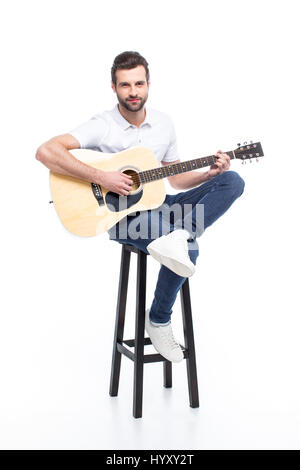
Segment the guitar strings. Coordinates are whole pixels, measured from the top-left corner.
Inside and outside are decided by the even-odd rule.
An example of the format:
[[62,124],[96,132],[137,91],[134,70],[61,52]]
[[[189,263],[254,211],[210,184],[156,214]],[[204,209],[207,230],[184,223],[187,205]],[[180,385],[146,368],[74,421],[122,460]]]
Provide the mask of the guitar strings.
[[[163,177],[172,176],[172,174],[167,173],[171,170],[170,169],[174,170],[175,174],[177,174],[176,171],[177,170],[182,168],[182,165],[190,163],[190,162],[203,161],[205,162],[212,158],[214,163],[216,155],[212,155],[214,156],[205,157],[198,159],[193,160],[186,162],[181,162],[178,164],[171,165],[168,167],[163,168],[165,169],[160,168],[145,170],[137,174],[131,175],[130,175],[132,180],[134,184],[138,185],[142,183],[140,175],[142,173],[144,173],[143,177],[146,178],[144,182],[148,182],[153,181],[161,176],[161,174],[157,174],[158,169],[160,172],[163,171]],[[148,172],[152,172],[152,175],[150,174],[145,173]],[[157,177],[152,179],[152,176],[156,176]],[[192,168],[189,169],[192,170]]]
[[[139,185],[145,182],[149,182],[153,181],[162,177],[174,176],[174,174],[178,174],[178,169],[180,173],[184,171],[190,171],[196,168],[197,169],[199,168],[198,164],[203,162],[205,167],[215,163],[218,158],[218,155],[212,155],[200,158],[192,160],[186,162],[182,162],[162,168],[148,169],[136,174],[130,175],[134,185]],[[232,151],[228,151],[227,154],[229,154],[231,159],[236,158]],[[204,168],[201,163],[200,168]],[[184,165],[186,165],[186,170],[184,166]],[[141,181],[143,177],[144,181]],[[172,173],[169,171],[172,170]]]

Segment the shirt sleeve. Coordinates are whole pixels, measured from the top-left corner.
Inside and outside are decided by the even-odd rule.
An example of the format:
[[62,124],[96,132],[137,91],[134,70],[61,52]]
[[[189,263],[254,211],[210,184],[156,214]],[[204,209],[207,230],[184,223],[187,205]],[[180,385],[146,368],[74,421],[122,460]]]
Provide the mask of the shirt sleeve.
[[177,145],[177,141],[175,129],[174,125],[172,121],[170,121],[170,136],[169,145],[165,154],[162,160],[162,162],[173,162],[179,159]]
[[108,124],[104,119],[100,117],[95,116],[86,122],[70,131],[69,133],[78,140],[81,149],[100,149],[103,139],[107,132],[108,128]]

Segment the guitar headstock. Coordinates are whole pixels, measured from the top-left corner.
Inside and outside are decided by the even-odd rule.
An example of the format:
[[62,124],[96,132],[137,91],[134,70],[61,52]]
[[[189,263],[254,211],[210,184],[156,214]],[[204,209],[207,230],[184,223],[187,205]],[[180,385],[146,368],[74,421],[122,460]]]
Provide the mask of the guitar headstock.
[[253,143],[251,140],[250,143],[244,142],[244,145],[238,144],[238,148],[234,150],[235,158],[243,160],[243,162],[249,159],[256,158],[258,161],[258,158],[264,156],[263,150],[260,142]]

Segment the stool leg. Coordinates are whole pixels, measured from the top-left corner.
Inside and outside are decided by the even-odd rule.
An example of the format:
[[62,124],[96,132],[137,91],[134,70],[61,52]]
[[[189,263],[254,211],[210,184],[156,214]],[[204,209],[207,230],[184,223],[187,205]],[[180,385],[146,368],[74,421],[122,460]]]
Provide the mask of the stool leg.
[[164,361],[163,364],[164,383],[164,387],[169,388],[173,387],[172,386],[172,363],[169,361]]
[[135,348],[134,371],[134,384],[133,407],[133,415],[136,419],[142,416],[143,381],[144,355],[144,341],[145,319],[146,295],[146,277],[147,255],[140,251],[138,252],[137,267],[136,303],[136,313],[135,336]]
[[120,270],[118,294],[116,313],[115,332],[114,336],[113,349],[110,385],[110,396],[117,396],[118,392],[121,361],[121,353],[117,349],[117,344],[123,340],[125,316],[127,296],[128,281],[130,262],[130,251],[126,250],[124,244],[122,247],[122,252]]
[[190,294],[188,278],[186,280],[182,286],[180,293],[181,293],[181,303],[183,322],[184,337],[185,343],[185,347],[188,351],[188,356],[186,360],[187,368],[188,385],[189,391],[189,396],[190,406],[194,408],[199,407],[198,385],[197,378],[196,360],[195,353],[194,337],[193,328],[191,308]]

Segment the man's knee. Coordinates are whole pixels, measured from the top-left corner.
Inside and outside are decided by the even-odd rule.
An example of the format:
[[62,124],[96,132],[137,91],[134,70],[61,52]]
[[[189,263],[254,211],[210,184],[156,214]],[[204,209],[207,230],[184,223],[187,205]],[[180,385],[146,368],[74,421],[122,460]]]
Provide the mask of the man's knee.
[[236,172],[232,170],[227,170],[229,171],[226,171],[220,175],[219,176],[222,182],[222,183],[230,185],[236,192],[239,196],[243,193],[245,185],[245,182],[241,176]]

